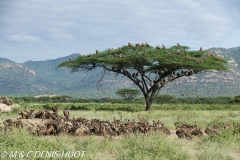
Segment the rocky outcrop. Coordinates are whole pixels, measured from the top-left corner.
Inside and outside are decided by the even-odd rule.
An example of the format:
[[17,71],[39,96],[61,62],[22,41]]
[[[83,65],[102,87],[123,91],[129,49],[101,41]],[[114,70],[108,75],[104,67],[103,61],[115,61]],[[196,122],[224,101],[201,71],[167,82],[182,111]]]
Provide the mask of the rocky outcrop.
[[32,70],[27,68],[20,64],[8,61],[0,63],[0,69],[12,68],[13,69],[19,69],[24,71],[31,75],[36,76],[36,73]]

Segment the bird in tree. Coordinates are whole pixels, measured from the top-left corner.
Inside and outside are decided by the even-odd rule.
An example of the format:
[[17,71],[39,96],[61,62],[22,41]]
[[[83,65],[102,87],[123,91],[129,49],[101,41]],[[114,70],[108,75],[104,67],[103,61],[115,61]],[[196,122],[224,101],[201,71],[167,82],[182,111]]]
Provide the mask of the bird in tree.
[[[175,45],[168,48],[162,44],[162,47],[153,47],[146,43],[139,44],[133,45],[132,43],[128,43],[128,45],[123,46],[116,49],[108,49],[98,52],[98,54],[84,55],[80,55],[75,59],[71,61],[65,61],[60,63],[57,67],[66,67],[71,68],[72,72],[84,70],[91,70],[100,67],[106,71],[113,72],[126,77],[132,81],[140,90],[145,98],[146,106],[146,111],[151,109],[152,102],[161,89],[169,83],[181,77],[186,76],[190,76],[197,73],[207,71],[215,70],[219,71],[223,71],[228,70],[227,64],[227,60],[220,57],[214,56],[213,54],[209,54],[209,51],[201,49],[199,50],[190,50],[188,46],[180,45]],[[103,72],[104,74],[107,72]]]

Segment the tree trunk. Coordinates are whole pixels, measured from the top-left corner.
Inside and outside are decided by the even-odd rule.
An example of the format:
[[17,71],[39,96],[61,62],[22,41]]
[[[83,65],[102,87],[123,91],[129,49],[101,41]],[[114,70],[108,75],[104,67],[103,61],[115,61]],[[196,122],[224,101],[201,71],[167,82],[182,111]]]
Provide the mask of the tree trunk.
[[145,97],[146,105],[145,111],[149,111],[151,108],[152,103],[152,99],[149,97]]

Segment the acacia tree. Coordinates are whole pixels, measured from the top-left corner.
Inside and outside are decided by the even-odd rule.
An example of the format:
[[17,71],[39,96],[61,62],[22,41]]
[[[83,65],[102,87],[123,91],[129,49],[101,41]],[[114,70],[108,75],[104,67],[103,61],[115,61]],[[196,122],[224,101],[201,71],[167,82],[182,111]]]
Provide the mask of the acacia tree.
[[122,97],[128,101],[129,102],[135,98],[135,97],[141,93],[140,91],[136,89],[124,88],[125,89],[121,89],[117,90],[116,94]]
[[153,47],[146,43],[139,44],[133,45],[129,42],[128,45],[120,47],[116,49],[110,48],[100,52],[97,49],[95,54],[82,55],[73,60],[65,61],[59,64],[59,67],[66,67],[71,68],[73,72],[84,70],[91,70],[97,67],[102,67],[106,71],[114,72],[118,74],[123,75],[132,81],[142,92],[145,99],[146,105],[146,111],[150,109],[153,101],[155,97],[158,93],[166,84],[179,78],[185,76],[190,76],[198,73],[204,71],[214,70],[221,71],[227,70],[227,62],[225,59],[215,56],[214,56],[212,52],[200,49],[201,50],[189,50],[189,47],[178,44],[167,49],[163,44],[161,48],[160,46]]

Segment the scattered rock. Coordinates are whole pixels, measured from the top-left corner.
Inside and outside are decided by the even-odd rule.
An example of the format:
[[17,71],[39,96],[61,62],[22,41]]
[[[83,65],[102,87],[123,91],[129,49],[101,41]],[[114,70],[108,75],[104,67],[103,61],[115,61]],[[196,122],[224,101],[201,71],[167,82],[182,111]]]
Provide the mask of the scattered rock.
[[13,108],[17,108],[20,106],[18,105],[13,103],[13,102],[10,98],[3,96],[4,97],[0,97],[0,110],[3,112],[8,112],[12,110]]
[[0,110],[3,112],[8,112],[12,110],[12,107],[2,103],[0,103]]

